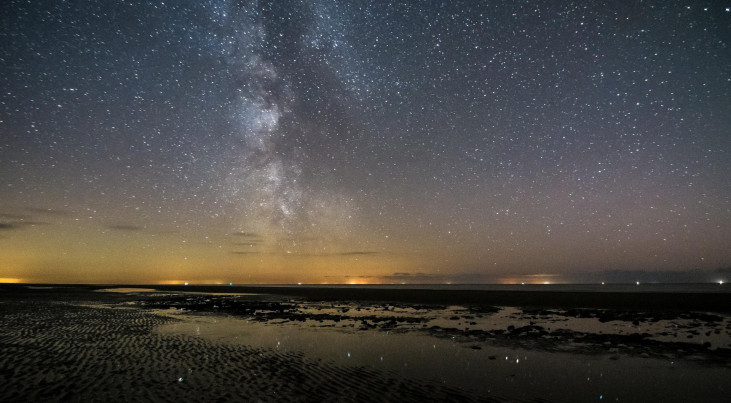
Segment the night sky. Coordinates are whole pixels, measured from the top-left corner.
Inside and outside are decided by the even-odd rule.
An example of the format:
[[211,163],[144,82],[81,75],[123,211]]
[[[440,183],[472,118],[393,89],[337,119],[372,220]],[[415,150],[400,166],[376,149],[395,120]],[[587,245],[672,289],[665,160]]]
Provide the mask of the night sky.
[[731,266],[731,2],[702,2],[352,1],[24,1],[4,0],[0,12],[0,281],[122,283],[290,283],[561,282],[578,273],[601,276],[611,270],[673,271]]

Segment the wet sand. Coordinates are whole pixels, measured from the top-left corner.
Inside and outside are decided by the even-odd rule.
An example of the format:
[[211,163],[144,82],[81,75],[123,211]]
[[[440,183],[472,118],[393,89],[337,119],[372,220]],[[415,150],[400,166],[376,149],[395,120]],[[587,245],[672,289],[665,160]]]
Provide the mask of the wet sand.
[[[191,293],[160,287],[138,287],[110,292],[96,292],[104,286],[34,288],[0,285],[0,401],[131,401],[530,401],[538,399],[549,401],[617,400],[622,401],[723,401],[731,389],[731,318],[722,310],[704,312],[676,309],[642,310],[579,307],[520,305],[469,304],[440,295],[407,302],[399,290],[384,301],[368,291],[366,299],[338,298],[340,291],[311,296],[251,295],[261,289],[237,288],[233,294],[205,294],[215,289],[187,288]],[[406,299],[420,295],[406,292]]]
[[314,360],[306,360],[297,352],[281,353],[271,349],[254,348],[244,345],[213,343],[201,338],[184,335],[162,335],[152,331],[157,327],[177,319],[130,307],[97,305],[109,301],[92,295],[89,301],[68,299],[67,292],[63,302],[54,301],[50,294],[46,300],[31,301],[16,297],[14,301],[3,300],[0,309],[0,401],[18,401],[258,401],[389,400],[425,401],[431,399],[471,399],[463,393],[434,383],[419,383],[366,368],[331,365]]

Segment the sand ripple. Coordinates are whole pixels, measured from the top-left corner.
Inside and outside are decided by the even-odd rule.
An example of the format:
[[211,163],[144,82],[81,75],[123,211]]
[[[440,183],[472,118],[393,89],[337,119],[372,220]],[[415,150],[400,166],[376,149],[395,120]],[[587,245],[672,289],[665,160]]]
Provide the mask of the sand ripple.
[[195,337],[156,334],[152,332],[155,327],[176,319],[134,309],[94,307],[46,301],[13,301],[0,305],[0,401],[232,401],[434,401],[469,401],[476,400],[460,391],[434,383],[419,382],[368,368],[339,366],[305,359],[300,353],[286,353],[231,344],[217,344]]

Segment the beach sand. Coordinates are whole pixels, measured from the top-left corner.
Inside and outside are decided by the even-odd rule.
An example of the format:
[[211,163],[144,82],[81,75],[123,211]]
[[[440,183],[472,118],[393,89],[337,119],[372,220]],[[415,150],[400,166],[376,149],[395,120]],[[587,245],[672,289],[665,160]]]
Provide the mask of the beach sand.
[[35,288],[14,285],[0,288],[0,401],[410,401],[520,401],[541,399],[547,401],[723,401],[731,390],[731,319],[725,312],[698,312],[679,309],[637,310],[522,304],[499,306],[445,300],[443,296],[398,302],[404,295],[395,291],[392,300],[335,298],[325,290],[318,297],[297,295],[254,294],[252,289],[230,294],[205,294],[219,289],[186,291],[137,287],[119,292],[96,292],[102,286]]

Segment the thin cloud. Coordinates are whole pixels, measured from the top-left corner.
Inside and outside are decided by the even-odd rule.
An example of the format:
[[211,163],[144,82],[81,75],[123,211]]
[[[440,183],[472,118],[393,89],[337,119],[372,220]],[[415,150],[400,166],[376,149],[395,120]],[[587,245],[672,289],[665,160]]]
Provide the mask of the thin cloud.
[[122,224],[114,224],[110,225],[107,225],[106,228],[115,230],[126,231],[141,231],[145,229],[145,228],[141,226]]
[[56,216],[67,216],[71,213],[70,212],[65,210],[46,208],[42,208],[26,207],[24,210],[32,213],[49,215]]
[[353,256],[372,255],[377,254],[380,252],[368,251],[351,251],[349,252],[336,253],[332,255],[343,256]]
[[6,231],[20,229],[29,226],[47,225],[50,223],[38,221],[15,221],[17,222],[4,223],[0,223],[0,230]]
[[287,243],[301,244],[305,243],[309,243],[322,240],[320,238],[314,237],[300,236],[302,237],[290,237],[282,239],[281,240],[282,242]]
[[13,223],[0,223],[0,230],[13,230],[19,228],[19,226]]
[[252,251],[232,251],[231,254],[240,255],[247,255],[260,254],[260,252]]
[[249,238],[258,238],[260,237],[258,233],[252,232],[238,231],[240,232],[236,232],[232,233],[232,235],[237,236]]
[[233,243],[230,245],[237,246],[253,246],[258,245],[263,243],[263,240],[257,239],[253,239],[245,242],[239,242]]
[[347,251],[349,252],[326,253],[304,253],[292,252],[283,253],[281,254],[291,256],[310,257],[318,257],[341,256],[361,256],[378,254],[380,252],[366,251]]
[[384,280],[389,281],[411,281],[409,282],[418,281],[420,282],[427,281],[431,282],[436,281],[444,281],[444,275],[437,275],[418,272],[417,273],[397,272],[391,275],[387,275],[380,277]]
[[0,213],[0,218],[2,218],[12,220],[22,220],[30,218],[28,215],[17,214],[7,213]]

